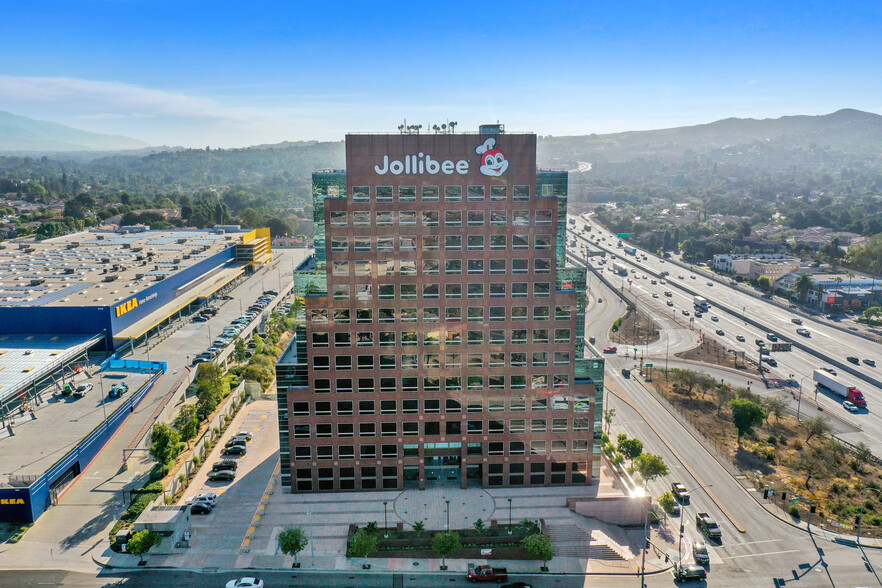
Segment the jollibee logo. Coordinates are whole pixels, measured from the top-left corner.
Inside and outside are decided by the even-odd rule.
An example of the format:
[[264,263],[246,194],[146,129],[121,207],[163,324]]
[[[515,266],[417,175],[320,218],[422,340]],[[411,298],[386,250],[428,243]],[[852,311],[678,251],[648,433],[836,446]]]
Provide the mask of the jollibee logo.
[[482,174],[489,176],[497,177],[502,175],[507,170],[509,163],[504,153],[500,150],[495,148],[496,139],[491,137],[487,139],[484,143],[478,146],[475,151],[482,156],[480,170]]

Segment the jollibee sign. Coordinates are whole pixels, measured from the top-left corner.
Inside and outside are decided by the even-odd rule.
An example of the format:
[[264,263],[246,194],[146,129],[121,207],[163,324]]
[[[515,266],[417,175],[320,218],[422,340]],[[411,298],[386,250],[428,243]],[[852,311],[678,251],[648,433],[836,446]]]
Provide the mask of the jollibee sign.
[[[447,175],[459,174],[464,175],[468,174],[470,166],[470,161],[466,159],[455,160],[449,159],[441,160],[433,159],[431,155],[421,152],[411,155],[406,155],[399,159],[390,159],[390,155],[384,155],[382,163],[373,166],[375,174],[384,175],[389,173],[393,175],[428,174],[432,175],[440,173]],[[475,152],[481,156],[480,172],[485,176],[500,177],[508,168],[509,162],[506,158],[504,152],[496,148],[496,139],[491,137],[475,148]]]

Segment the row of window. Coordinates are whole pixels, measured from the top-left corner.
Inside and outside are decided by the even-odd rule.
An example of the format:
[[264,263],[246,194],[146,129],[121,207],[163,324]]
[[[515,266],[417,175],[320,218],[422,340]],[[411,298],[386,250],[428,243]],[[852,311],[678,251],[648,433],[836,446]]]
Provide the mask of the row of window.
[[[510,242],[512,250],[531,250],[531,234],[505,234],[477,235],[466,235],[465,241],[462,234],[450,235],[440,235],[424,235],[420,237],[415,235],[390,235],[374,237],[365,236],[351,239],[354,251],[403,252],[416,252],[419,244],[422,251],[437,251],[443,249],[447,251],[463,251],[464,241],[467,250],[476,251],[483,251],[486,245],[489,250],[500,251],[508,249]],[[551,234],[537,234],[532,236],[533,250],[550,250],[554,242]],[[349,237],[330,235],[329,240],[332,251],[349,252]]]
[[[323,491],[372,490],[378,488],[378,469],[380,473],[379,481],[384,489],[397,489],[401,487],[399,478],[414,483],[420,479],[420,467],[416,465],[405,465],[400,469],[396,466],[384,466],[380,468],[372,466],[363,466],[357,469],[351,466],[307,468],[294,468],[293,486],[298,492]],[[588,482],[588,462],[572,462],[570,469],[568,462],[551,462],[547,473],[545,462],[534,462],[529,464],[529,478],[526,477],[526,463],[511,462],[506,464],[500,463],[487,464],[487,482],[489,486],[503,486],[507,480],[509,486],[524,486],[527,479],[531,485],[544,485],[549,478],[551,485],[576,484],[584,484]],[[473,467],[476,475],[480,477],[480,465],[466,465],[471,476]],[[318,459],[332,459],[323,456],[328,453],[326,447]],[[508,470],[507,478],[504,473],[504,467]],[[356,481],[356,471],[360,476]]]
[[[403,323],[419,322],[430,323],[439,323],[442,319],[442,311],[444,322],[484,322],[485,318],[491,322],[507,321],[509,316],[512,321],[527,321],[531,319],[538,322],[551,320],[550,306],[542,305],[534,305],[530,315],[528,306],[511,306],[467,307],[463,316],[463,307],[427,307],[383,308],[377,309],[377,318],[379,323],[395,323],[396,319]],[[573,305],[555,305],[554,310],[554,321],[570,321],[573,316]],[[334,322],[346,324],[351,323],[351,308],[334,309]],[[328,309],[313,309],[310,314],[311,320],[314,324],[324,324],[328,322]],[[356,309],[356,323],[373,323],[374,309],[366,309]],[[388,292],[381,284],[378,291],[383,295]]]
[[[353,186],[351,190],[352,202],[370,202],[372,197],[378,202],[393,202],[396,198],[400,202],[415,202],[417,198],[417,185],[405,185],[396,187],[390,186],[377,186],[373,189],[369,186]],[[444,201],[463,201],[463,185],[446,185],[442,187],[438,185],[422,185],[419,189],[420,200],[426,202],[439,202],[443,191]],[[507,201],[509,196],[509,187],[505,185],[495,185],[489,186],[489,191],[485,185],[468,185],[465,191],[467,201],[482,201],[488,196],[491,201]],[[530,199],[530,185],[514,185],[511,190],[512,201],[526,201]],[[550,196],[554,193],[551,185],[542,185],[542,194]]]
[[525,227],[534,224],[538,226],[551,225],[553,221],[553,210],[489,210],[470,210],[464,211],[460,209],[442,210],[433,209],[420,211],[329,211],[330,227],[348,227],[351,219],[352,227],[395,226],[404,227],[417,225],[418,218],[421,226],[432,227],[444,226],[451,227],[462,227],[465,222],[466,226],[479,227],[487,225],[505,227]]
[[[512,352],[508,354],[501,351],[486,353],[449,353],[441,354],[431,353],[423,354],[421,363],[424,368],[431,369],[459,369],[463,367],[463,354],[466,359],[466,367],[470,369],[527,367],[529,358],[531,367],[549,367],[549,358],[553,358],[553,366],[566,366],[570,364],[570,351],[563,351],[550,353],[546,351],[535,351],[529,354],[525,352]],[[350,356],[335,356],[335,365],[340,369],[351,369],[352,362]],[[392,392],[397,384],[394,378],[381,378],[380,387],[382,392]],[[372,378],[359,378],[359,392],[366,391],[367,386],[373,389]],[[408,357],[402,361],[420,363],[417,354],[401,354],[414,357]],[[351,378],[341,378],[337,382],[348,383],[351,389]],[[371,356],[356,356],[366,358],[358,365],[367,365]],[[401,387],[412,387],[409,381],[403,382]],[[341,359],[337,361],[338,357],[350,357],[350,360]],[[347,368],[341,366],[351,366]],[[366,384],[370,380],[371,384]]]
[[[590,418],[574,419],[581,422],[570,428],[568,419],[552,419],[550,430],[546,419],[531,419],[529,432],[532,434],[547,433],[591,432]],[[378,433],[378,423],[380,436],[394,437],[399,435],[399,422],[358,422],[357,427],[358,437],[375,437]],[[478,420],[468,420],[463,428],[463,421],[448,421],[444,423],[444,435],[462,435],[464,430],[469,435],[485,433],[485,422]],[[301,423],[291,426],[293,438],[311,438],[313,434],[313,425],[309,423]],[[334,437],[334,426],[330,423],[318,423],[314,425],[315,438],[327,438]],[[356,427],[355,423],[337,423],[336,438],[350,438],[355,436]],[[491,434],[505,434],[505,419],[491,419],[486,422],[486,433]],[[509,433],[518,434],[527,433],[527,424],[525,419],[509,419]],[[420,434],[413,432],[413,427],[406,428],[402,426],[401,430],[403,435]]]
[[[507,275],[511,267],[511,274],[528,274],[530,270],[530,259],[491,258],[487,259],[468,259],[464,266],[461,259],[449,259],[443,261],[445,275],[461,275],[465,272],[469,275],[483,275],[486,269],[490,275]],[[357,276],[395,276],[396,272],[387,270],[383,264],[385,260],[378,262],[371,260],[333,260],[331,266],[333,276],[347,276],[351,274]],[[401,270],[400,275],[418,275],[417,268],[420,270],[419,275],[436,276],[441,274],[442,259],[423,259],[421,260],[401,260],[400,264]],[[533,258],[533,272],[537,274],[550,273],[555,259],[548,257]],[[394,298],[393,293],[385,297]]]
[[[399,415],[399,401],[395,399],[383,399],[378,402],[374,400],[338,400],[334,403],[322,400],[315,401],[311,414],[309,401],[297,400],[291,403],[290,412],[292,416],[353,416],[358,410],[358,414],[376,414],[379,405],[379,414],[388,415]],[[451,414],[466,412],[471,413],[494,412],[505,412],[508,399],[508,412],[527,412],[527,397],[471,397],[466,399],[458,398],[444,398],[444,413]],[[550,398],[543,396],[529,398],[529,407],[532,412],[546,412],[550,406],[553,411],[565,411],[586,412],[590,410],[591,397],[579,395],[573,397],[555,395]],[[400,400],[401,414],[419,414],[421,405],[423,414],[440,414],[442,405],[440,398],[426,398],[422,399],[413,398]],[[316,380],[315,384],[317,393],[322,385],[324,394],[330,392],[330,380]],[[345,392],[341,388],[344,384],[337,380],[337,393]],[[359,392],[363,391],[361,378],[359,384]],[[348,392],[352,392],[351,383]],[[335,413],[331,411],[335,405]]]
[[[544,455],[548,453],[556,454],[567,453],[586,453],[590,451],[591,439],[578,439],[576,440],[532,440],[527,443],[522,441],[513,441],[508,443],[508,455],[526,455],[528,449],[530,455]],[[373,444],[362,444],[358,447],[358,459],[365,459],[411,457],[419,457],[418,445],[406,445],[400,450],[398,444],[384,444],[379,447],[381,453],[377,454],[378,446]],[[356,445],[337,445],[337,456],[334,456],[334,445],[315,446],[315,459],[319,460],[346,459],[356,459]],[[298,445],[294,448],[294,461],[305,461],[313,459],[313,448],[308,445]],[[488,451],[487,455],[506,455],[500,441],[492,454]],[[435,436],[441,433],[427,433],[426,436]],[[343,437],[352,437],[352,435],[339,435]],[[439,423],[425,423],[427,425]]]
[[[324,399],[311,402],[303,400],[293,401],[290,406],[290,416],[352,416],[356,412],[361,415],[395,415],[399,414],[399,400],[395,399],[370,400],[365,399],[356,401],[350,400],[336,400],[336,411],[332,413],[333,403]],[[507,399],[509,412],[527,412],[527,397],[496,397],[444,398],[444,412],[448,414],[461,413],[505,412]],[[590,396],[570,396],[554,395],[550,400],[551,409],[555,411],[567,411],[571,408],[578,413],[590,410]],[[413,398],[400,400],[401,414],[420,414],[420,399]],[[423,414],[441,414],[441,398],[427,398],[422,400]],[[549,397],[535,397],[530,399],[530,410],[537,412],[545,412],[549,406]],[[313,408],[312,413],[310,409],[311,403]],[[588,430],[579,428],[575,430]]]
[[[529,282],[492,282],[488,284],[484,282],[466,283],[466,299],[495,298],[504,298],[510,295],[513,298],[530,298]],[[420,298],[424,300],[436,300],[441,298],[442,287],[440,283],[430,283],[426,284],[399,284],[396,298],[394,285],[387,284],[385,288],[377,288],[377,298],[383,300],[414,300]],[[370,301],[374,299],[374,285],[370,283],[357,283],[353,285],[345,283],[331,283],[332,298],[336,300],[349,300],[353,289],[355,301]],[[443,289],[444,299],[463,299],[463,283],[445,283]],[[533,282],[533,298],[550,298],[550,282]]]
[[[463,345],[463,330],[424,330],[421,337],[419,331],[380,331],[376,333],[372,331],[355,331],[355,344],[362,347],[385,346],[418,346],[421,338],[423,346],[433,346],[440,345],[442,341],[447,345]],[[509,331],[504,329],[474,330],[465,330],[465,342],[469,345],[480,345],[486,342],[493,345],[505,344],[508,338],[511,344],[527,344],[527,336],[529,331],[531,344],[542,343],[567,344],[571,342],[571,329],[567,328],[554,329],[539,328],[535,329],[513,329]],[[330,348],[330,332],[312,332],[312,344],[314,348]],[[353,340],[353,332],[334,333],[334,347],[351,347]],[[553,339],[550,339],[549,333],[553,333]]]

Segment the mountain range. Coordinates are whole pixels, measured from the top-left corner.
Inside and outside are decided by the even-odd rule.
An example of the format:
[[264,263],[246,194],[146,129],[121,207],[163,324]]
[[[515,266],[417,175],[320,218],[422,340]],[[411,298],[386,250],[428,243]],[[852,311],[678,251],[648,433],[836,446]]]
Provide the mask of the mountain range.
[[41,152],[100,151],[120,151],[147,148],[148,144],[142,141],[124,136],[93,133],[53,122],[36,120],[0,110],[0,152]]

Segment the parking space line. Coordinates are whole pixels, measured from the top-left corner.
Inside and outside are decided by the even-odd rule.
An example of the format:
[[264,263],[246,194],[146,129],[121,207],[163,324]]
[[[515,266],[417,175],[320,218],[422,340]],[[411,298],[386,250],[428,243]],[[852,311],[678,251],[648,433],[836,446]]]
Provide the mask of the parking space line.
[[281,462],[278,459],[275,467],[266,487],[257,509],[241,546],[240,550],[244,553],[250,552],[250,547],[252,539],[258,528],[266,510],[266,505],[270,495],[274,493],[276,485],[277,477],[280,473]]

